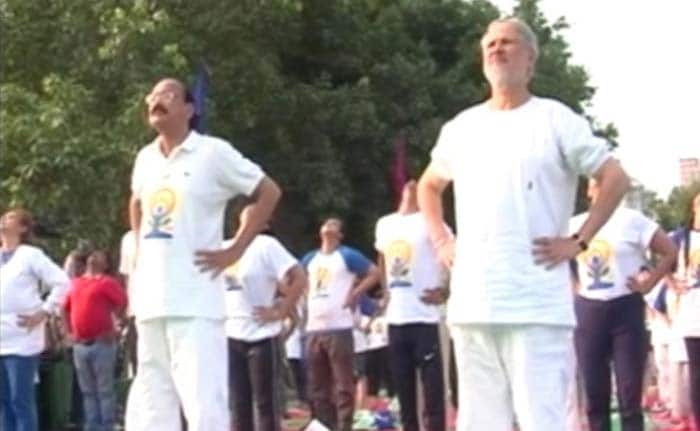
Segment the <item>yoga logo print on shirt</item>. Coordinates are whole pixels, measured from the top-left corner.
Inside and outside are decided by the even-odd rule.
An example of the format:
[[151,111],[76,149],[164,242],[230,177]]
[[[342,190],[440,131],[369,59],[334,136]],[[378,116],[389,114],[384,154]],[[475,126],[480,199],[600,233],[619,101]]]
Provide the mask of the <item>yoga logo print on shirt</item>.
[[389,283],[389,288],[400,287],[408,287],[412,286],[412,276],[411,263],[413,252],[411,245],[407,242],[402,240],[398,240],[391,243],[387,248],[385,252]]
[[239,280],[237,275],[239,262],[237,262],[232,265],[226,268],[224,272],[224,278],[226,289],[226,291],[239,291],[243,289],[242,283]]
[[320,298],[329,297],[329,288],[331,280],[331,273],[328,268],[321,266],[316,268],[311,281],[312,282],[311,289],[311,297],[315,299]]
[[590,279],[590,283],[586,288],[590,290],[605,289],[613,287],[614,283],[614,275],[611,269],[610,263],[612,259],[614,251],[608,242],[595,239],[590,245],[587,251],[583,253],[581,259],[586,269],[586,273]]
[[173,237],[172,233],[174,229],[174,221],[172,216],[174,213],[178,203],[177,193],[171,187],[162,187],[153,193],[147,201],[148,205],[146,215],[148,218],[148,224],[150,229],[144,238],[149,239],[169,239]]

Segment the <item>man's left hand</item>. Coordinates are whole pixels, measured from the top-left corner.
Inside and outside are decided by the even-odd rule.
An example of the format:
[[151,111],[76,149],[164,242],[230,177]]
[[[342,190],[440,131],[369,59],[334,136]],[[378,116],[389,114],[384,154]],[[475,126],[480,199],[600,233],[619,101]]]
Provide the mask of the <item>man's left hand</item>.
[[534,239],[533,244],[532,253],[535,259],[535,264],[540,265],[544,265],[548,270],[552,269],[561,263],[573,259],[582,251],[580,246],[576,240],[572,238],[554,237],[542,237]]

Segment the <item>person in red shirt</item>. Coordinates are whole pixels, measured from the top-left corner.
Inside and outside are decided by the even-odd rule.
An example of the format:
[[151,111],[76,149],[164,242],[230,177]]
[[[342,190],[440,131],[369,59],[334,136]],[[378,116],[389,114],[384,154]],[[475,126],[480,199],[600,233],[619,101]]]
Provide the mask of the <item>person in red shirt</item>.
[[114,316],[122,315],[127,304],[127,297],[125,291],[116,279],[108,275],[109,266],[106,251],[96,250],[88,255],[86,272],[81,276],[74,279],[64,305],[65,317],[69,334],[75,342],[73,348],[73,357],[79,384],[83,397],[85,416],[84,431],[113,430],[115,421],[115,405],[114,380],[117,346]]

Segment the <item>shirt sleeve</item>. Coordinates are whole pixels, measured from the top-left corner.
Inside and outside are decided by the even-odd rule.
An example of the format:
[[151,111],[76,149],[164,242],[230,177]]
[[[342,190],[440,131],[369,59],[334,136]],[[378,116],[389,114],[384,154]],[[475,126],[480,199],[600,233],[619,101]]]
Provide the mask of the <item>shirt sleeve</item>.
[[60,309],[64,302],[69,289],[70,282],[65,272],[42,252],[41,250],[37,250],[31,262],[32,270],[41,282],[50,288],[50,292],[41,308],[52,314]]
[[453,131],[450,123],[446,123],[441,130],[436,144],[431,152],[431,159],[429,169],[434,173],[443,179],[448,181],[453,179],[453,171],[452,162],[454,159]]
[[121,243],[120,252],[119,273],[126,276],[130,275],[132,269],[131,266],[131,262],[133,254],[133,237],[132,233],[128,233],[123,236]]
[[383,251],[386,246],[386,244],[382,234],[383,234],[383,219],[379,219],[375,226],[375,238],[374,247],[379,253],[383,253]]
[[279,241],[271,237],[266,250],[266,259],[267,263],[274,273],[277,280],[282,281],[289,270],[299,263],[297,261]]
[[142,191],[143,185],[143,164],[144,152],[147,148],[143,148],[138,154],[135,160],[132,172],[131,183],[131,190],[133,195],[140,199]]
[[607,142],[603,139],[593,135],[590,125],[586,119],[576,114],[567,107],[562,107],[562,115],[556,124],[560,127],[559,136],[559,144],[566,166],[577,175],[592,176],[611,156]]
[[231,197],[241,194],[249,196],[254,192],[260,182],[266,176],[259,166],[243,156],[229,144],[224,141],[217,141],[217,150],[214,157],[214,164],[216,171],[216,176],[219,184],[228,191]]
[[350,247],[342,246],[339,250],[344,260],[349,271],[359,276],[364,276],[372,265],[372,262],[368,259],[360,252]]
[[635,211],[634,216],[634,222],[635,230],[639,235],[639,242],[645,249],[649,247],[652,239],[654,235],[659,228],[658,224],[641,213]]
[[311,261],[318,251],[316,250],[308,252],[302,257],[301,262],[301,264],[303,268],[307,271],[308,271],[308,267]]
[[109,301],[113,304],[115,308],[122,308],[126,306],[128,301],[126,293],[124,289],[118,281],[111,277],[107,277],[109,278],[105,278],[104,293],[107,297]]

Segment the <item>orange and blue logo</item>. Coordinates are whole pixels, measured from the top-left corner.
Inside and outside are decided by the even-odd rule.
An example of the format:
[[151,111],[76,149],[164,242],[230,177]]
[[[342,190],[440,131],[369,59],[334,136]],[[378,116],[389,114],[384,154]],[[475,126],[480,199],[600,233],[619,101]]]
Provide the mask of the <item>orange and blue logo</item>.
[[150,231],[146,234],[144,238],[150,238],[167,239],[172,238],[172,233],[174,229],[173,217],[178,201],[176,192],[172,188],[165,187],[158,190],[151,195],[148,204],[148,210],[146,214],[149,218],[148,223],[150,227]]
[[610,265],[611,258],[613,257],[613,250],[607,241],[597,239],[592,241],[585,253],[582,255],[581,259],[585,265],[585,269],[592,283],[587,288],[591,290],[606,289],[613,287],[614,281]]
[[411,263],[413,252],[411,245],[407,241],[399,240],[393,242],[386,248],[385,255],[388,274],[388,283],[389,287],[409,287],[412,285],[411,274]]

